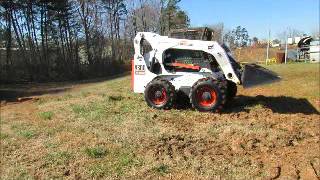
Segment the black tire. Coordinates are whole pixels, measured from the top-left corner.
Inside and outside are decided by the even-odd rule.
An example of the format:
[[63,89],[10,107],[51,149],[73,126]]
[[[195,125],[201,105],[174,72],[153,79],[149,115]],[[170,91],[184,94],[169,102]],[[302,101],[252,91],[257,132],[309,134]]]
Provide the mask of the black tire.
[[158,78],[157,78],[148,83],[145,89],[144,94],[145,100],[148,106],[158,109],[171,109],[173,106],[176,98],[175,87],[168,81],[164,79]]
[[205,78],[198,80],[192,87],[189,95],[190,101],[193,107],[199,111],[205,111],[220,112],[223,108],[226,102],[226,94],[227,82],[223,80],[217,80],[210,78]]
[[229,102],[233,100],[237,93],[237,86],[234,82],[230,81],[227,81],[227,92],[226,94],[227,98],[227,102]]

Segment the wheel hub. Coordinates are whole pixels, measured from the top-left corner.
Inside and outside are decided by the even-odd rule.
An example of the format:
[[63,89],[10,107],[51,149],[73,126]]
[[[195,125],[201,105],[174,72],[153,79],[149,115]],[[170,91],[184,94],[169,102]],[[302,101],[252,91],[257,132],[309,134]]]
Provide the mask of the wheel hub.
[[159,86],[154,86],[156,87],[151,88],[148,94],[149,97],[153,104],[154,103],[156,105],[160,105],[164,104],[167,100],[167,95],[166,91],[163,87]]
[[157,98],[161,98],[162,96],[162,92],[160,91],[156,91],[155,94],[156,99]]
[[210,107],[214,105],[216,103],[217,99],[217,95],[215,91],[212,87],[208,85],[206,85],[199,87],[199,88],[196,92],[196,98],[200,106],[206,107]]
[[211,93],[209,92],[204,92],[202,95],[202,99],[207,101],[211,99]]

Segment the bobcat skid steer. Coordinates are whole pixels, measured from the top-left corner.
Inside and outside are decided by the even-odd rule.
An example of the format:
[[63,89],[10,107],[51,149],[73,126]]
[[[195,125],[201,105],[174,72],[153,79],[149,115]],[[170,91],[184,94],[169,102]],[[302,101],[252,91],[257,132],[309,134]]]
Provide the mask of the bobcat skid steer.
[[132,88],[135,93],[144,93],[145,100],[149,106],[157,109],[171,109],[175,104],[178,93],[188,96],[193,107],[200,111],[209,111],[218,112],[223,109],[224,105],[233,99],[237,92],[237,85],[241,85],[246,88],[268,83],[274,82],[280,79],[276,74],[260,66],[253,64],[248,64],[242,67],[235,61],[227,47],[210,40],[206,34],[210,36],[210,32],[206,28],[201,36],[194,36],[196,30],[190,30],[182,31],[184,35],[175,32],[167,36],[161,36],[157,34],[148,32],[138,32],[134,40],[134,45],[135,53],[132,62]]

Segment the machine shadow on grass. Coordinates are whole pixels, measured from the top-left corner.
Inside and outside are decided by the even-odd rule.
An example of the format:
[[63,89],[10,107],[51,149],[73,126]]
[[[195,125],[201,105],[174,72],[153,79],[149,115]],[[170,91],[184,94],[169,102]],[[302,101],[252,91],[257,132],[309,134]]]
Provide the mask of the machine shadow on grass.
[[[307,99],[301,98],[300,99],[291,97],[284,96],[272,97],[268,97],[260,95],[258,96],[246,96],[240,95],[236,96],[234,100],[228,104],[227,104],[222,113],[230,113],[245,112],[249,112],[251,107],[252,108],[259,106],[270,109],[275,113],[286,114],[293,114],[300,113],[308,115],[313,114],[320,114],[317,110]],[[192,108],[188,98],[189,97],[179,96],[177,102],[176,109],[185,110]]]
[[234,112],[238,112],[249,111],[250,107],[255,107],[260,105],[261,106],[273,110],[271,111],[275,113],[286,114],[293,114],[300,113],[308,115],[313,114],[320,114],[317,110],[307,99],[303,98],[296,98],[284,96],[270,97],[268,97],[260,95],[255,97],[251,96],[247,96],[239,95],[234,100],[225,110],[226,113]]

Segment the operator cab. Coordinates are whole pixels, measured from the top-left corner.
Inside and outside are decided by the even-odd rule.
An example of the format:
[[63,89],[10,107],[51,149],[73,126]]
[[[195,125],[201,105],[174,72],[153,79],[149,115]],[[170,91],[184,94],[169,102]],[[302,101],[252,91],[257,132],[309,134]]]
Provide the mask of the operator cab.
[[[165,51],[163,56],[165,69],[169,72],[198,72],[202,68],[206,68],[214,72],[222,71],[221,70],[214,56],[210,54],[203,51],[196,50],[178,49],[169,49]],[[192,40],[213,41],[213,35],[214,31],[207,27],[198,27],[200,28],[195,28],[175,29],[170,31],[168,35],[169,38],[184,39]]]
[[215,58],[210,54],[203,51],[196,50],[176,49],[169,49],[164,52],[163,59],[164,68],[169,72],[199,72],[201,68],[206,68],[212,71],[212,72],[216,72],[220,71],[220,70],[219,66]]

